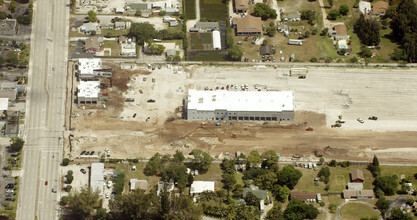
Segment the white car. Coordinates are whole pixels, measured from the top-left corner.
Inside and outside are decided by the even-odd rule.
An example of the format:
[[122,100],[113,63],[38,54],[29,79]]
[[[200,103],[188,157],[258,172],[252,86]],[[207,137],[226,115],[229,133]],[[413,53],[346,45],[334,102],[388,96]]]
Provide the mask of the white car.
[[364,123],[364,120],[361,118],[357,118],[357,121],[361,123]]
[[107,186],[109,189],[112,185],[112,181],[110,181],[112,180],[108,181]]
[[107,193],[105,196],[106,199],[109,199],[110,197],[111,196]]

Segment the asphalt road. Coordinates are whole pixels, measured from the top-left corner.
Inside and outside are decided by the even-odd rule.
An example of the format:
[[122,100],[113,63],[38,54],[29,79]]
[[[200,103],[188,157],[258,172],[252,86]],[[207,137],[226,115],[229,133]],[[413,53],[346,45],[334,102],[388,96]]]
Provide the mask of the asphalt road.
[[[58,205],[60,186],[60,163],[62,159],[62,139],[64,130],[65,104],[65,89],[67,58],[69,11],[67,0],[39,0],[34,3],[33,31],[31,38],[31,57],[29,65],[29,71],[28,96],[26,110],[28,115],[24,137],[26,142],[23,153],[23,159],[17,215],[17,219],[27,220],[36,218],[40,220],[58,219],[59,211]],[[51,191],[55,185],[58,189],[58,194]],[[44,185],[47,180],[49,185]]]

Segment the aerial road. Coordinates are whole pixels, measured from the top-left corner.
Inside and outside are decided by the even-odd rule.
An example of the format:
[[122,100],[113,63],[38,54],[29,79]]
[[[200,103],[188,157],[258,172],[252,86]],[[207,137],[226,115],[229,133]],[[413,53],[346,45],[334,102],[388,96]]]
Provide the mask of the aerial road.
[[[60,171],[60,162],[62,161],[64,128],[67,61],[69,9],[67,0],[36,0],[34,4],[34,10],[31,40],[31,54],[29,66],[29,78],[26,108],[26,121],[24,133],[25,145],[23,152],[23,160],[17,211],[17,219],[25,220],[34,219],[58,219],[59,213]],[[51,192],[56,185],[57,193]]]

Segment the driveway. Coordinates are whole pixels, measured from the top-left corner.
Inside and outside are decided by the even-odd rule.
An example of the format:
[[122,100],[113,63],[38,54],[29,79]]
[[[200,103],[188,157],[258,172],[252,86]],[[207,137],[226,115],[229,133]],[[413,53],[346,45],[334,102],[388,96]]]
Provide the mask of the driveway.
[[276,10],[277,16],[276,21],[279,21],[277,22],[281,21],[280,15],[281,15],[277,2],[277,0],[271,0],[270,3],[270,7]]
[[330,25],[331,22],[327,19],[327,15],[325,10],[325,6],[324,5],[323,0],[319,0],[319,4],[322,12],[323,25],[324,27],[322,28],[326,28],[326,27],[330,29],[331,26]]
[[195,0],[196,2],[196,19],[192,20],[188,20],[186,24],[187,28],[188,29],[195,26],[195,24],[199,21],[201,17],[200,16],[200,0]]
[[386,216],[389,216],[391,211],[391,210],[402,207],[410,197],[405,196],[401,196],[399,197],[394,200],[389,200],[390,204],[390,205],[387,211]]
[[[163,18],[158,16],[147,18],[137,17],[118,15],[98,15],[97,17],[100,21],[101,24],[111,24],[111,20],[117,17],[137,23],[148,23],[153,25],[156,30],[160,30],[168,28],[168,24],[163,22]],[[72,18],[76,20],[77,20],[77,24],[73,24],[76,25],[82,24],[78,21],[82,21],[85,20],[86,15],[73,15]]]
[[336,220],[340,220],[341,219],[340,216],[340,212],[343,207],[348,204],[353,203],[357,203],[361,204],[366,205],[372,208],[377,212],[378,212],[379,216],[379,218],[380,220],[384,219],[380,216],[380,213],[378,209],[373,205],[369,203],[361,201],[349,201],[345,202],[339,205],[337,208]]

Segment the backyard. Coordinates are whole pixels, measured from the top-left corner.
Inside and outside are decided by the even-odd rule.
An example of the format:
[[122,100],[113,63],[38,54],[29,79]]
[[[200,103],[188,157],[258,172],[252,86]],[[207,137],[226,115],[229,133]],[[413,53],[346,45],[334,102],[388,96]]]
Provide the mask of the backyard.
[[218,21],[222,20],[225,21],[227,17],[227,8],[225,3],[221,0],[200,0],[200,8],[201,18],[204,18],[210,21]]
[[187,19],[195,19],[196,17],[196,1],[194,0],[183,0],[183,4],[185,8],[185,14]]
[[[147,163],[131,163],[133,164],[127,163],[119,163],[115,164],[106,164],[106,167],[115,169],[115,173],[124,173],[125,175],[125,184],[124,189],[127,190],[129,189],[129,180],[135,178],[141,180],[147,180],[148,184],[148,189],[152,189],[160,180],[160,178],[156,176],[147,176],[143,174],[143,169],[145,168],[146,164]],[[135,164],[136,168],[136,171],[133,171],[132,168]]]
[[378,217],[379,214],[372,208],[366,205],[356,203],[352,203],[344,206],[343,207],[341,210],[341,215],[342,219],[350,220],[350,219],[354,220],[355,219],[372,219],[372,217]]
[[118,43],[117,41],[103,41],[103,45],[102,43],[101,48],[110,48],[111,50],[111,56],[120,56],[121,54],[121,47]]
[[191,43],[190,42],[191,49],[202,50],[211,50],[212,48],[212,37],[211,33],[190,33]]

